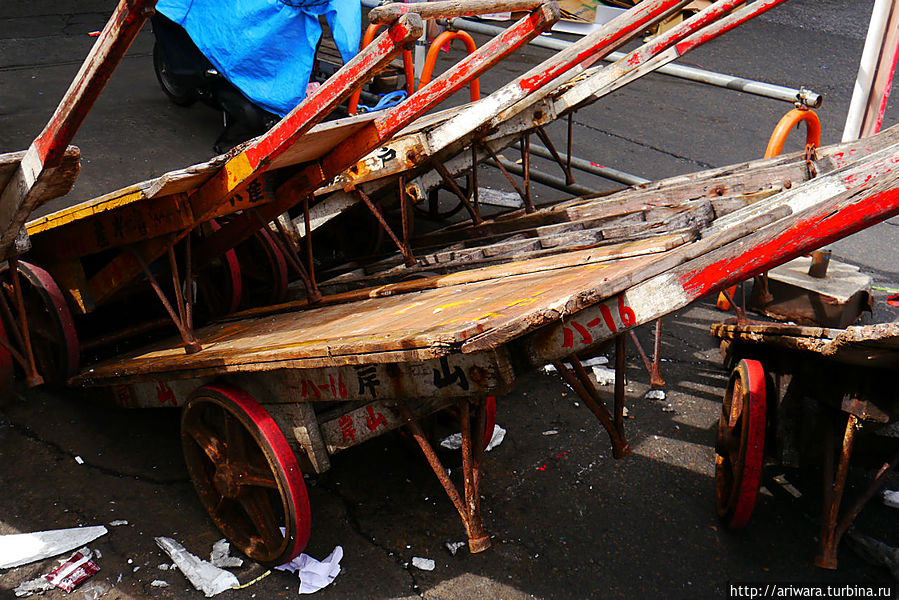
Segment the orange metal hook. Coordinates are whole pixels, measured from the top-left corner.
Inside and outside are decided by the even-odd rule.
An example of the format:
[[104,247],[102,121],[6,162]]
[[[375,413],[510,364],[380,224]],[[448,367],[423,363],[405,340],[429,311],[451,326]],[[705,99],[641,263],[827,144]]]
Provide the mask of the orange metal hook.
[[[426,85],[431,80],[440,48],[456,39],[460,40],[464,43],[468,55],[476,51],[477,47],[475,42],[471,36],[466,32],[462,31],[445,31],[436,37],[429,47],[425,62],[420,78],[419,87]],[[479,79],[473,79],[470,84],[470,98],[472,102],[480,99]]]
[[[407,95],[411,96],[414,91],[413,52],[407,48],[402,51],[402,56],[405,84]],[[367,47],[373,40],[379,28],[386,25],[377,25],[373,24],[368,26],[364,34],[361,46],[363,48]],[[352,93],[348,102],[348,114],[353,115],[357,114],[358,104],[361,94],[361,88]]]
[[821,135],[821,126],[818,116],[813,110],[803,108],[791,110],[779,121],[774,130],[767,146],[764,157],[769,158],[779,155],[791,130],[802,122],[806,124],[806,145],[812,144],[816,147],[820,147]]

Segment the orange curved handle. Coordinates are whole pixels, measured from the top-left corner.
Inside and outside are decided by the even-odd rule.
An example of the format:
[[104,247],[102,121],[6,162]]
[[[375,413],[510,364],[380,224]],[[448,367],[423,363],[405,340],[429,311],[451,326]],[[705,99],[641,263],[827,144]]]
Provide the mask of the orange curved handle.
[[769,158],[779,155],[792,128],[798,126],[801,122],[805,122],[806,128],[806,145],[812,144],[816,147],[820,147],[821,133],[821,126],[818,116],[812,109],[792,109],[777,124],[767,146],[764,157]]
[[[466,32],[462,31],[446,31],[438,35],[431,44],[427,53],[425,63],[420,77],[419,88],[425,85],[431,80],[438,55],[442,46],[451,42],[456,39],[461,40],[464,44],[469,55],[476,51],[477,47],[475,42],[471,36]],[[471,101],[475,101],[480,99],[479,79],[474,79],[469,84]]]
[[[411,95],[414,91],[413,55],[411,50],[405,49],[402,52],[402,56],[405,84],[407,95]],[[367,47],[373,40],[379,28],[386,25],[377,25],[373,24],[368,26],[364,34],[361,46],[363,48]],[[361,94],[361,87],[350,96],[348,103],[348,115],[356,115],[358,108],[358,104]]]

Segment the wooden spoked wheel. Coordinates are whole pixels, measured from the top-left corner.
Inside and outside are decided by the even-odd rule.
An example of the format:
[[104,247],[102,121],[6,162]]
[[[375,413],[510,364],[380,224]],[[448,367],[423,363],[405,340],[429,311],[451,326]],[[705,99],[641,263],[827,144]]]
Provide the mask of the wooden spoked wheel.
[[[49,273],[38,266],[22,261],[18,261],[18,279],[21,286],[31,344],[39,373],[48,384],[61,382],[75,375],[78,369],[80,349],[72,315],[59,287]],[[4,265],[0,271],[0,278],[9,305],[15,307],[16,303],[8,265]]]
[[310,510],[307,492],[301,471],[286,439],[269,414],[249,394],[235,387],[224,385],[206,385],[195,391],[184,407],[181,426],[182,444],[187,467],[202,504],[224,535],[248,557],[266,566],[276,566],[289,561],[305,548],[310,534]]
[[740,528],[745,526],[752,513],[758,492],[763,464],[766,421],[766,380],[764,368],[759,361],[742,359],[732,373],[723,400],[718,426],[716,448],[716,489],[717,511],[724,524],[731,528]]
[[256,234],[237,246],[236,250],[244,282],[243,307],[248,308],[280,303],[286,299],[288,286],[288,275],[286,258],[275,242],[271,232],[266,228],[262,228]]

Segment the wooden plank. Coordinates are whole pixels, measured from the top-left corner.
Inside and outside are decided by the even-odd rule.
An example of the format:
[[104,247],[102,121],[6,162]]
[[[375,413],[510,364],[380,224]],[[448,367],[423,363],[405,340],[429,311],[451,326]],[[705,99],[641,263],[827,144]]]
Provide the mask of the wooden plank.
[[[751,230],[736,244],[727,244],[695,254],[694,248],[674,249],[661,262],[666,268],[641,282],[632,282],[621,291],[598,294],[610,298],[576,316],[567,314],[550,326],[530,336],[525,344],[532,361],[536,364],[592,348],[619,332],[672,312],[695,300],[784,263],[800,255],[825,245],[899,213],[899,185],[895,168],[897,146],[875,153],[866,159],[829,175],[817,178],[778,195],[774,210],[786,211],[787,216],[765,227],[749,227],[755,216],[731,226],[730,230]],[[625,307],[629,316],[628,323],[616,323],[615,331],[603,327],[602,306],[608,311],[615,306]],[[491,332],[464,345],[463,350],[478,351],[507,339],[507,333]],[[726,227],[709,237],[716,237],[729,231]],[[704,240],[691,246],[702,249]],[[668,264],[673,260],[680,260],[677,265]]]
[[369,12],[369,21],[373,24],[380,24],[392,22],[404,14],[411,12],[418,14],[423,19],[451,18],[490,13],[530,11],[542,5],[545,0],[439,0],[431,2],[423,2],[403,3],[395,2],[381,5],[374,8]]
[[32,211],[48,199],[48,192],[59,184],[53,179],[60,176],[55,169],[65,164],[69,144],[114,70],[155,5],[155,0],[121,0],[91,50],[47,125],[26,151],[15,172],[0,191],[0,259],[8,257],[16,238]]
[[[398,133],[433,106],[437,104],[496,64],[503,58],[553,24],[559,17],[559,7],[553,3],[542,7],[516,23],[504,32],[488,41],[449,70],[430,82],[400,104],[380,113],[357,134],[341,143],[319,161],[305,168],[279,187],[277,191],[279,201],[258,208],[258,214],[266,221],[272,220],[331,179],[356,163],[363,157]],[[246,214],[238,217],[213,235],[207,243],[197,249],[197,260],[201,263],[220,255],[252,234],[258,226],[257,216]]]

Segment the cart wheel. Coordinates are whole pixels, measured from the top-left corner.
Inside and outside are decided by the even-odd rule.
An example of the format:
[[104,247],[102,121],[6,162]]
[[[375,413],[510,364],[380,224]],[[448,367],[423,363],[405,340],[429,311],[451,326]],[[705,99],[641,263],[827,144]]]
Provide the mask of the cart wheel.
[[263,407],[244,391],[227,385],[206,385],[194,392],[184,407],[181,428],[182,445],[188,470],[202,504],[224,535],[250,558],[266,566],[276,566],[289,561],[304,549],[310,536],[310,510],[306,488],[301,471],[285,437]]
[[4,343],[0,345],[0,395],[5,398],[11,397],[14,384],[14,360],[11,354],[8,352],[3,344],[8,344],[8,338],[2,321],[0,321],[0,340]]
[[[80,350],[72,316],[60,289],[49,273],[38,266],[18,260],[19,281],[21,285],[31,343],[38,371],[47,383],[61,382],[75,375],[78,369]],[[4,265],[0,271],[0,277],[10,305],[15,307],[15,301],[9,274],[8,265]]]
[[496,398],[493,396],[487,396],[485,406],[485,426],[483,442],[483,448],[486,448],[491,440],[496,422]]
[[275,242],[267,228],[262,228],[253,236],[241,244],[236,249],[245,283],[244,298],[244,306],[248,308],[280,303],[286,299],[288,283],[287,261]]
[[[209,269],[201,270],[196,279],[198,291],[197,296],[197,303],[203,315],[213,318],[236,312],[241,304],[243,294],[242,273],[237,255],[234,250],[228,250],[221,258],[214,262]],[[218,231],[222,227],[214,220],[210,220],[210,225],[212,232]]]
[[765,372],[761,362],[754,360],[742,359],[732,373],[723,399],[722,412],[719,420],[716,447],[716,489],[717,509],[719,516],[729,528],[739,528],[744,527],[752,513],[758,492],[763,462],[766,420],[766,393]]

